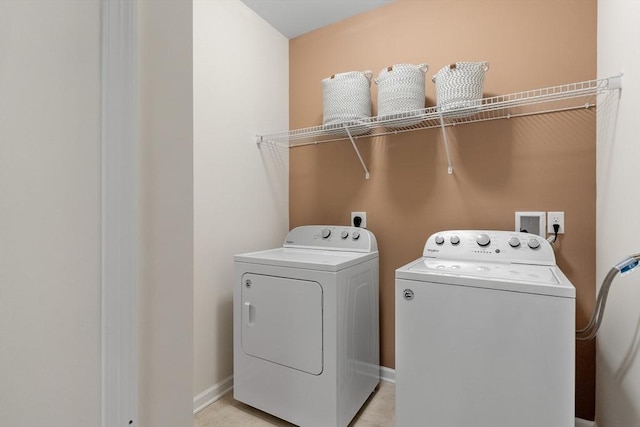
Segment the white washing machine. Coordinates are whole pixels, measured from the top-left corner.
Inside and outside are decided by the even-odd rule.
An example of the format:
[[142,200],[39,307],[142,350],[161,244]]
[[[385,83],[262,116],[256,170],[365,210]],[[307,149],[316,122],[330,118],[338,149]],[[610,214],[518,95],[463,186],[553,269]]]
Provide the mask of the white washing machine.
[[240,401],[300,426],[347,426],[379,383],[379,291],[377,243],[374,234],[365,229],[342,226],[302,226],[289,231],[282,247],[235,256],[234,313],[234,398]]
[[557,427],[574,427],[575,288],[557,266],[552,248],[545,239],[526,233],[499,231],[479,231],[459,230],[436,233],[426,241],[422,257],[396,270],[396,414],[398,427],[432,426],[443,427],[512,427],[516,426]]

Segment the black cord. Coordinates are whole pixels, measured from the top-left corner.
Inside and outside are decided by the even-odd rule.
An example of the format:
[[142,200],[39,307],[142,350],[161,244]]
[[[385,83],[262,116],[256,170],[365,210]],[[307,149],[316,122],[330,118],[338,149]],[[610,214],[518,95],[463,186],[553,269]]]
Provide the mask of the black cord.
[[552,242],[550,243],[555,243],[558,237],[558,234],[560,226],[560,225],[556,223],[552,225],[554,230],[554,237]]

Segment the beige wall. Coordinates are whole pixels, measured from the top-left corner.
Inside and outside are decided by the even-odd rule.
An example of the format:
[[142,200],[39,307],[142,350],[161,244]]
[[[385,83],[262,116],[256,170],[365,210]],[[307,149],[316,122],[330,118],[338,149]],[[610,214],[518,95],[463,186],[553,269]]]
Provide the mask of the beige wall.
[[[627,255],[640,253],[640,170],[639,166],[640,154],[640,28],[640,1],[598,0],[598,76],[605,77],[624,72],[620,97],[615,93],[600,100],[598,109],[597,170],[598,199],[597,206],[597,282],[600,283],[611,267]],[[596,414],[598,425],[604,427],[640,426],[640,356],[638,342],[640,335],[640,271],[636,271],[626,276],[617,276],[612,285],[597,342],[597,365]]]
[[288,125],[288,40],[239,0],[225,1],[194,1],[193,19],[194,25],[194,346],[194,410],[206,404],[230,387],[233,370],[233,327],[232,310],[233,288],[233,254],[280,246],[288,230],[288,150],[266,145],[256,147],[254,133],[284,130]]
[[[380,248],[381,358],[383,366],[395,367],[394,330],[394,269],[420,256],[427,236],[442,229],[514,229],[514,211],[565,211],[567,232],[556,255],[558,264],[577,287],[577,324],[585,323],[593,307],[595,274],[595,115],[594,109],[458,126],[448,130],[454,174],[448,176],[439,128],[357,142],[372,175],[367,181],[349,141],[294,148],[290,154],[290,227],[310,223],[348,224],[350,211],[367,211],[368,228],[376,234]],[[337,72],[372,69],[375,76],[384,67],[397,63],[429,63],[431,68],[427,74],[427,105],[435,105],[435,89],[430,77],[450,62],[488,60],[491,66],[485,81],[485,96],[510,93],[596,78],[596,0],[512,1],[502,0],[416,1],[402,0],[313,32],[290,41],[290,129],[317,125],[322,123],[322,79]],[[576,414],[581,418],[594,419],[594,344],[577,344]],[[377,92],[372,88],[374,107]]]
[[140,304],[139,425],[143,427],[186,427],[192,425],[193,354],[193,131],[192,2],[188,0],[139,1],[139,95],[140,163],[141,273],[139,299]]
[[[100,234],[101,230],[100,161],[100,1],[0,1],[0,427],[98,426],[101,422]],[[140,69],[141,211],[140,351],[139,426],[190,426],[192,422],[193,291],[192,10],[190,0],[139,2]]]
[[0,427],[41,426],[100,426],[101,321],[100,316],[100,39],[100,1],[36,1],[0,1]]

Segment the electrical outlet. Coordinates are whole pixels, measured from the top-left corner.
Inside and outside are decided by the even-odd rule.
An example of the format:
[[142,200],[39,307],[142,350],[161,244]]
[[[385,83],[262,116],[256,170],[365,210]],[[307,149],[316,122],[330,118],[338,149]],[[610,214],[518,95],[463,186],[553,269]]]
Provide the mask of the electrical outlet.
[[[351,225],[356,227],[365,228],[367,227],[366,216],[366,212],[351,212]],[[359,220],[359,224],[355,224],[358,222]]]
[[555,232],[552,224],[559,224],[559,229],[558,234],[565,234],[565,223],[564,212],[547,212],[547,232],[551,234]]

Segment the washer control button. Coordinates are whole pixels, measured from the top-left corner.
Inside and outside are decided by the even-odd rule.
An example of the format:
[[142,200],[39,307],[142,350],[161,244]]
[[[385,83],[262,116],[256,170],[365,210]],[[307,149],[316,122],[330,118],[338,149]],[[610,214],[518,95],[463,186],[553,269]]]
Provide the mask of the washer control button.
[[341,237],[342,239],[346,239],[347,238],[349,233],[347,232],[349,231],[342,231],[341,233]]
[[511,247],[516,248],[520,246],[520,240],[516,237],[514,236],[509,239],[509,242],[508,242]]
[[487,235],[489,234],[481,233],[483,234],[479,234],[476,238],[476,241],[478,245],[484,247],[489,245],[491,241],[489,236]]
[[331,230],[328,228],[326,228],[322,230],[321,233],[322,238],[324,239],[328,238],[331,234]]
[[450,243],[453,245],[458,245],[460,243],[460,239],[459,236],[455,235],[452,235],[450,239]]
[[532,249],[536,249],[540,247],[540,243],[538,239],[533,238],[529,240],[527,244]]
[[354,231],[352,234],[352,239],[354,240],[358,240],[360,236],[360,232],[358,231]]
[[437,245],[441,245],[443,244],[445,240],[443,236],[439,235],[435,237],[435,242]]

